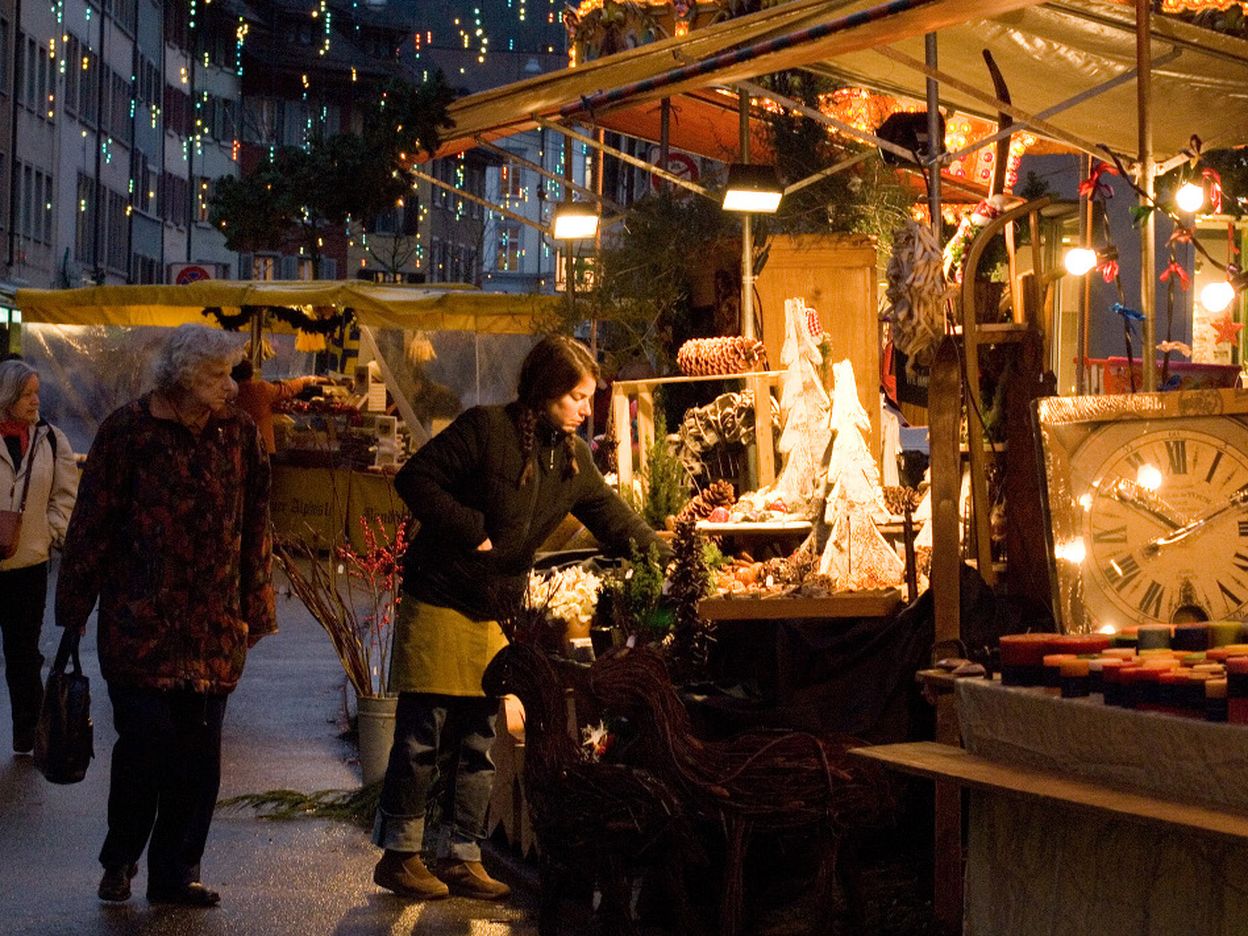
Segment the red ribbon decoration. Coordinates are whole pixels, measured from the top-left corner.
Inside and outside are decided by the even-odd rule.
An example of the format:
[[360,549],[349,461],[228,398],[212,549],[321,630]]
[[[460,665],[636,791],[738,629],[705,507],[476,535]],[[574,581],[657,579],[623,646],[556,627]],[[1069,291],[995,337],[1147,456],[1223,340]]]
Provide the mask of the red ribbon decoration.
[[1210,205],[1213,213],[1220,214],[1223,208],[1222,193],[1222,187],[1220,175],[1216,170],[1210,167],[1205,167],[1202,171],[1203,178],[1208,182]]
[[1172,275],[1176,276],[1181,287],[1185,292],[1189,287],[1190,279],[1184,267],[1176,261],[1172,260],[1160,276],[1161,282],[1167,282]]
[[1193,238],[1193,230],[1181,224],[1176,224],[1173,231],[1167,242],[1168,246],[1177,243],[1190,243]]
[[1107,259],[1100,265],[1099,269],[1105,283],[1112,283],[1118,277],[1119,271],[1119,266],[1117,261],[1112,259]]
[[1080,182],[1078,188],[1078,194],[1082,197],[1086,197],[1092,199],[1100,196],[1107,199],[1113,197],[1113,189],[1108,183],[1101,181],[1101,176],[1107,173],[1117,175],[1117,169],[1108,162],[1095,162],[1088,177]]

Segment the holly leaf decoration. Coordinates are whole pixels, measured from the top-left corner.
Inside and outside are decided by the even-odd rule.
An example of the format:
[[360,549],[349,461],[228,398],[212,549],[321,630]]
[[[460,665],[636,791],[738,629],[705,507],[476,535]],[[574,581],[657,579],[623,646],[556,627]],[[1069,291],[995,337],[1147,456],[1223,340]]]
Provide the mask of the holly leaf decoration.
[[1135,205],[1129,209],[1132,220],[1132,224],[1135,228],[1141,226],[1148,217],[1154,210],[1153,206],[1147,205]]

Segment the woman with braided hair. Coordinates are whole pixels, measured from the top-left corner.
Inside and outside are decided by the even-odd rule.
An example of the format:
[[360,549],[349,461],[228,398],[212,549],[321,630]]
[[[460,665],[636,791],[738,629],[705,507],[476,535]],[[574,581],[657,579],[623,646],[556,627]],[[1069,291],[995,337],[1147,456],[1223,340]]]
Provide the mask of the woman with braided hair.
[[[454,893],[484,899],[501,899],[510,889],[489,876],[480,863],[480,848],[494,773],[490,757],[498,699],[484,696],[480,676],[496,652],[507,643],[496,618],[521,600],[537,549],[569,512],[582,522],[610,554],[626,554],[632,541],[644,550],[657,539],[653,531],[607,486],[577,430],[588,416],[600,372],[588,348],[571,338],[552,336],[541,339],[526,356],[519,374],[517,399],[506,406],[477,406],[466,411],[411,458],[395,478],[396,490],[421,525],[406,554],[389,689],[399,694],[394,741],[375,822],[374,843],[385,850],[374,871],[374,883],[397,894],[426,901]],[[434,803],[430,794],[441,774],[443,798]],[[441,816],[438,829],[426,823],[426,812]],[[441,858],[432,871],[425,862]]]

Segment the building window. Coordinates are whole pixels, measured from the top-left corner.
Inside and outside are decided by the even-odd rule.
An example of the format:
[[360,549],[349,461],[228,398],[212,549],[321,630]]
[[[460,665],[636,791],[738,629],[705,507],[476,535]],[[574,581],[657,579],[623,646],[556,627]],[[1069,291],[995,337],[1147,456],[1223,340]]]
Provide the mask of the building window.
[[196,220],[201,223],[208,223],[210,219],[210,203],[214,190],[214,180],[208,177],[199,177],[196,192]]
[[523,255],[522,226],[519,222],[505,220],[499,222],[496,227],[496,242],[494,266],[495,270],[502,272],[518,272],[521,267],[521,260]]
[[81,264],[94,264],[95,222],[95,202],[94,183],[89,176],[79,173],[77,179],[77,203],[75,207],[76,222],[75,229],[75,259]]
[[264,254],[257,254],[252,257],[251,272],[251,279],[270,281],[275,279],[278,258],[274,255]]

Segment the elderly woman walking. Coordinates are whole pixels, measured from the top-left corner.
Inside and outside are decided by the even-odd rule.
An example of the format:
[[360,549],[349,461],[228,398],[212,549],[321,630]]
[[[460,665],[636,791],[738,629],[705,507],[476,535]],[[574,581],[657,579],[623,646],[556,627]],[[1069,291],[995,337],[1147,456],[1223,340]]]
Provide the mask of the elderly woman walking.
[[7,490],[10,497],[0,507],[21,513],[20,531],[10,555],[0,562],[0,627],[12,715],[14,753],[25,754],[31,752],[42,695],[40,632],[45,609],[50,548],[62,543],[74,503],[78,474],[72,449],[64,433],[40,418],[39,376],[35,369],[19,359],[0,362],[0,455],[0,491]]
[[249,646],[277,629],[270,577],[269,462],[254,422],[230,406],[237,388],[229,373],[242,354],[235,337],[214,329],[186,324],[173,332],[158,361],[155,389],[107,416],[93,442],[66,538],[56,597],[57,624],[81,630],[98,598],[98,656],[113,708],[117,739],[112,753],[107,834],[99,859],[104,868],[98,896],[107,901],[126,901],[143,847],[148,849],[148,901],[207,907],[217,903],[220,895],[200,883],[199,868],[219,787],[221,731],[228,695],[237,686]]

